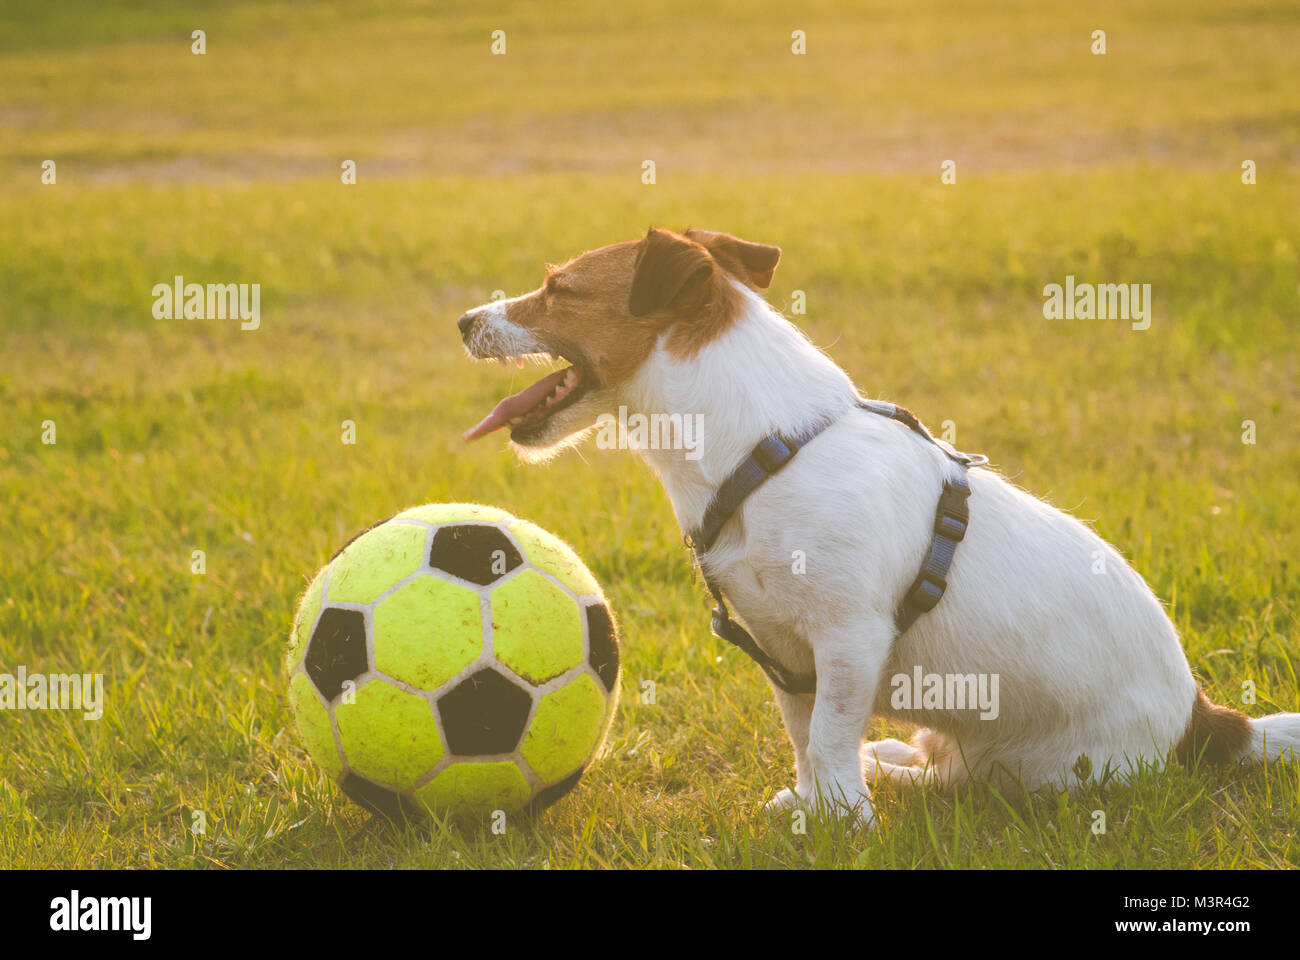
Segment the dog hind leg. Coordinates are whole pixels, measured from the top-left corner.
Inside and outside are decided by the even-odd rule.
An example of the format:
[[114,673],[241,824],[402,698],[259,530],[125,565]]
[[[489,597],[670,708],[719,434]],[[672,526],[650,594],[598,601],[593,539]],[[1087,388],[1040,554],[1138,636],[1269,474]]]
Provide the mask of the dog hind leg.
[[924,762],[925,755],[913,745],[894,738],[888,738],[883,740],[864,742],[860,751],[864,759],[896,765],[908,766],[919,765]]

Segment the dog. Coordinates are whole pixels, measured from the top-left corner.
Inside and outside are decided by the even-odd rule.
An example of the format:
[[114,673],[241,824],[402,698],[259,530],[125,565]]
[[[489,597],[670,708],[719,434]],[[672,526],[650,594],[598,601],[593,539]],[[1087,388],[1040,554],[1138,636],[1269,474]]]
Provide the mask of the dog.
[[[1300,713],[1253,718],[1209,701],[1194,678],[1174,625],[1143,578],[1088,526],[982,467],[969,470],[969,529],[956,549],[942,599],[899,636],[894,617],[931,544],[937,499],[953,464],[940,446],[858,406],[859,394],[850,377],[764,299],[782,251],[717,231],[651,229],[643,238],[594,249],[547,271],[544,284],[529,293],[470,309],[457,323],[466,351],[475,359],[563,361],[566,366],[502,401],[464,437],[472,441],[504,427],[524,461],[539,462],[578,442],[620,407],[650,416],[700,415],[704,433],[697,451],[643,442],[637,452],[658,472],[683,531],[697,530],[720,484],[770,434],[792,435],[816,422],[828,425],[744,500],[699,561],[708,581],[719,586],[766,654],[790,671],[815,675],[815,693],[792,693],[773,687],[795,753],[795,783],[768,801],[773,810],[803,805],[873,824],[870,787],[880,782],[953,785],[978,778],[1028,789],[1074,787],[1105,770],[1122,778],[1146,764],[1159,767],[1171,756],[1215,762],[1293,757],[1300,744]],[[996,708],[972,709],[947,695],[971,691],[970,676],[995,679]],[[916,726],[911,740],[862,741],[874,715]],[[921,696],[900,696],[900,678],[959,678]]]

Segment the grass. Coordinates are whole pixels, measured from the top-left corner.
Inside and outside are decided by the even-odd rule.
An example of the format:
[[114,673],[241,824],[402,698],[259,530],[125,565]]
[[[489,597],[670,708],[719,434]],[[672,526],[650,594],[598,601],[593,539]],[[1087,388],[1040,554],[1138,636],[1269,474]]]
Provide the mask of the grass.
[[[785,310],[802,289],[809,311],[796,319],[872,395],[902,401],[1033,492],[1095,523],[1167,600],[1192,664],[1217,702],[1239,704],[1244,680],[1259,688],[1252,714],[1300,709],[1296,664],[1300,346],[1294,57],[1300,19],[1285,5],[1116,7],[1088,16],[1008,3],[950,21],[922,8],[810,9],[808,58],[790,58],[784,16],[723,10],[686,30],[670,5],[632,24],[605,7],[544,16],[531,6],[421,5],[217,5],[201,16],[174,8],[75,16],[17,1],[0,22],[0,168],[0,501],[0,669],[104,672],[107,704],[99,723],[53,712],[0,712],[0,865],[36,867],[614,866],[761,867],[1294,867],[1300,864],[1300,768],[1167,769],[1065,795],[1001,796],[988,787],[905,795],[881,788],[874,834],[813,820],[804,835],[760,805],[790,779],[791,751],[759,671],[708,633],[707,609],[661,488],[631,456],[587,448],[541,469],[518,466],[496,440],[466,448],[457,439],[516,377],[465,362],[453,323],[465,307],[536,285],[542,264],[658,225],[715,227],[786,249],[770,298]],[[500,505],[574,542],[609,593],[624,630],[624,697],[604,755],[574,793],[534,822],[514,821],[505,835],[447,825],[393,831],[348,804],[311,764],[291,728],[280,661],[296,598],[310,576],[351,533],[414,502],[471,499]],[[262,329],[243,333],[236,322],[153,319],[151,289],[174,276],[262,284]],[[1134,333],[1124,321],[1044,321],[1041,287],[1064,279],[1152,283],[1152,329]],[[188,54],[189,29],[210,22],[207,59]],[[1110,33],[1107,58],[1087,56],[1087,34],[1100,24]],[[511,53],[491,64],[484,36],[501,25]],[[359,185],[339,185],[339,158],[359,159]],[[958,185],[939,185],[938,161],[958,158]],[[38,184],[43,158],[59,160],[57,187]],[[658,184],[640,184],[642,158],[660,158]],[[1243,158],[1260,162],[1259,185],[1240,184]],[[207,814],[206,837],[187,832],[192,810]],[[192,550],[207,552],[207,575],[190,574]],[[357,445],[339,442],[343,419],[356,421]],[[640,702],[640,681],[656,683],[656,704]],[[40,443],[45,420],[55,421],[57,444]]]

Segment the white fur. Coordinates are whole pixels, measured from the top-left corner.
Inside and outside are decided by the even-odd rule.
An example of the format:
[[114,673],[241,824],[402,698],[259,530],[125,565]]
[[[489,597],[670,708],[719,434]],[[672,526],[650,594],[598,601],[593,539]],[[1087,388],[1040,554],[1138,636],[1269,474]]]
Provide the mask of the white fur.
[[507,320],[510,305],[532,294],[526,294],[515,298],[495,300],[475,308],[465,314],[475,318],[466,347],[471,356],[481,359],[506,359],[535,357],[546,353],[544,345],[529,331]]
[[[1142,762],[1160,764],[1187,728],[1197,688],[1174,627],[1151,589],[1114,548],[1083,524],[985,469],[971,469],[970,528],[956,552],[944,598],[898,639],[893,618],[926,553],[947,458],[902,425],[853,407],[856,391],[848,376],[755,293],[737,284],[747,304],[732,329],[685,361],[657,348],[618,398],[644,412],[703,412],[703,455],[695,461],[674,450],[640,450],[661,476],[683,530],[696,529],[717,486],[760,439],[776,431],[793,431],[829,414],[836,422],[746,500],[702,562],[763,648],[793,671],[817,670],[817,696],[776,694],[795,750],[797,786],[771,802],[776,808],[811,799],[848,804],[867,823],[872,817],[863,775],[954,783],[975,775],[1017,782],[1028,788],[1077,785],[1076,761],[1086,754],[1092,771],[1126,775]],[[891,710],[889,679],[920,665],[926,672],[998,674],[1001,701],[996,719],[984,720],[976,710]],[[1254,720],[1254,753],[1262,755],[1265,732],[1271,757],[1300,746],[1300,714]],[[888,715],[923,727],[909,746],[893,740],[859,747],[873,714]],[[806,558],[806,573],[794,573],[799,550]]]
[[[817,671],[816,697],[774,691],[795,751],[796,784],[768,804],[777,809],[811,801],[872,821],[868,781],[887,777],[906,785],[986,777],[1028,788],[1076,786],[1087,771],[1125,776],[1143,764],[1161,765],[1188,727],[1197,688],[1173,624],[1148,586],[1118,552],[1082,523],[1019,489],[989,469],[969,470],[971,524],[955,555],[942,601],[898,638],[893,618],[927,551],[944,474],[956,468],[939,450],[896,422],[854,407],[858,392],[848,376],[757,294],[735,283],[744,301],[743,313],[727,331],[687,360],[674,357],[664,346],[670,330],[628,383],[592,394],[559,415],[544,437],[520,454],[536,461],[580,437],[599,411],[621,403],[642,414],[702,414],[701,444],[695,449],[639,449],[664,483],[683,531],[696,529],[717,487],[762,437],[828,419],[833,423],[745,501],[702,562],[763,649],[794,672]],[[893,709],[890,680],[918,668],[927,673],[997,675],[1000,701],[992,719],[975,709]],[[479,357],[541,352],[542,345],[495,304],[485,306],[467,345]],[[1274,759],[1300,750],[1300,713],[1253,720],[1249,755]],[[920,727],[912,741],[861,742],[873,715],[887,715]]]
[[1300,755],[1300,713],[1279,713],[1259,718],[1251,718],[1251,741],[1250,756],[1271,761],[1293,759]]

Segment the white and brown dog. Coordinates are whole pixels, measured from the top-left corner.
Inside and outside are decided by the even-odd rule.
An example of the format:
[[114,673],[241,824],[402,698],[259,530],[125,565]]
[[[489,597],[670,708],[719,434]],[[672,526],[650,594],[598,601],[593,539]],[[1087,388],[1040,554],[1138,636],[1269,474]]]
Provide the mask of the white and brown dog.
[[[745,500],[701,562],[768,654],[791,671],[816,674],[816,695],[776,694],[795,753],[796,785],[777,794],[768,805],[780,809],[803,802],[851,810],[865,824],[873,820],[867,784],[882,776],[906,784],[988,777],[1033,788],[1077,785],[1089,770],[1127,774],[1143,762],[1160,765],[1170,753],[1218,762],[1295,754],[1300,746],[1300,713],[1254,719],[1208,702],[1193,676],[1173,624],[1141,576],[1087,526],[985,469],[970,470],[970,529],[956,551],[943,600],[899,636],[894,616],[930,545],[938,495],[950,463],[941,451],[898,424],[855,407],[858,393],[849,377],[755,291],[769,286],[781,251],[719,232],[650,230],[644,238],[596,249],[548,271],[544,285],[525,295],[480,306],[458,320],[463,342],[475,359],[552,358],[571,364],[503,401],[465,437],[472,440],[506,426],[521,457],[542,461],[589,433],[601,416],[623,407],[647,415],[702,414],[703,440],[699,450],[640,449],[661,477],[683,530],[696,530],[720,484],[763,438],[829,420],[831,425]],[[997,678],[994,710],[949,701],[972,676]],[[919,726],[912,739],[861,743],[874,714]],[[898,696],[901,679],[924,676],[961,679],[927,695]]]

